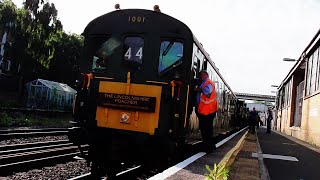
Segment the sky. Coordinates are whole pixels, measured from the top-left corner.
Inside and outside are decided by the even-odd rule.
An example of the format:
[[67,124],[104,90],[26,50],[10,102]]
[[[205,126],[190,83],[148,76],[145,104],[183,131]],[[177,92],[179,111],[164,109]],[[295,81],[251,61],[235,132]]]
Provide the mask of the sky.
[[[298,59],[303,51],[320,28],[320,0],[203,0],[193,0],[195,1],[183,0],[95,0],[84,1],[76,0],[49,0],[49,2],[54,3],[58,12],[58,17],[61,21],[65,31],[78,34],[82,33],[85,27],[90,21],[99,16],[114,10],[114,5],[119,3],[121,9],[126,9],[135,8],[152,10],[154,5],[159,5],[162,12],[178,19],[187,25],[202,44],[219,69],[221,74],[234,92],[274,95],[271,91],[277,90],[270,85],[280,85],[282,81],[295,63],[282,61],[283,58],[291,58]],[[12,0],[19,7],[21,7],[23,0]]]

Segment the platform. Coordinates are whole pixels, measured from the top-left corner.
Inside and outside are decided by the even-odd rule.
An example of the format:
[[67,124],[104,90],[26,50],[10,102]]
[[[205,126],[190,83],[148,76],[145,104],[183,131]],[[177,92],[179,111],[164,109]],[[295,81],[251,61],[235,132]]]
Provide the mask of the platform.
[[178,164],[148,179],[151,180],[157,180],[162,179],[173,180],[190,179],[197,180],[201,180],[205,179],[205,174],[209,172],[206,170],[205,165],[209,165],[212,169],[214,163],[219,164],[226,164],[231,159],[232,155],[240,146],[247,133],[247,129],[243,129],[242,131],[230,138],[222,141],[216,144],[217,150],[213,152],[208,154],[204,152],[201,152]]
[[266,127],[261,127],[257,129],[256,133],[248,133],[247,130],[244,130],[223,144],[223,142],[217,144],[218,147],[216,151],[208,154],[201,152],[186,160],[160,173],[148,180],[161,179],[173,180],[190,179],[201,180],[205,179],[205,174],[209,172],[206,170],[205,165],[209,165],[212,169],[214,163],[219,164],[226,164],[226,167],[230,170],[228,180],[281,180],[285,179],[310,180],[315,180],[320,179],[320,176],[317,170],[320,165],[320,148],[307,143],[290,136],[285,135],[279,132],[273,130],[271,134],[266,133]]
[[258,137],[262,152],[263,159],[270,178],[270,179],[275,180],[291,179],[306,180],[316,180],[320,179],[319,169],[320,165],[320,151],[319,147],[314,146],[290,136],[285,135],[276,131],[272,131],[271,134],[267,134],[265,128],[259,128],[257,132]]

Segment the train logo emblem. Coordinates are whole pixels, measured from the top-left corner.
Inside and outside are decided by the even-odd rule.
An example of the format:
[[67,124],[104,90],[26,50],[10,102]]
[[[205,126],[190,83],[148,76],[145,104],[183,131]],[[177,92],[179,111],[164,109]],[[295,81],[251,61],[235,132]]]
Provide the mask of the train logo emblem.
[[126,113],[121,113],[120,120],[121,122],[125,123],[129,123],[129,120],[130,116]]

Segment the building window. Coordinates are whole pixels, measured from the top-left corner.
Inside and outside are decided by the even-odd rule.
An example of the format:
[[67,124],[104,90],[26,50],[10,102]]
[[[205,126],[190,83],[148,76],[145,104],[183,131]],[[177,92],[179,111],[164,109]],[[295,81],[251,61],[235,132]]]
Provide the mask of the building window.
[[291,99],[292,85],[292,79],[290,79],[287,84],[287,102],[286,102],[288,107],[289,106],[291,105],[290,102],[291,104]]
[[318,74],[317,72],[316,83],[316,90],[319,90],[319,85],[320,77],[319,79],[320,75],[320,56],[319,58],[320,54],[320,47],[315,51],[314,55],[314,59],[317,59],[318,65],[317,70]]
[[319,90],[319,69],[320,67],[319,48],[308,58],[307,63],[308,68],[307,69],[307,75],[306,90],[306,94],[307,96],[312,94],[316,91]]

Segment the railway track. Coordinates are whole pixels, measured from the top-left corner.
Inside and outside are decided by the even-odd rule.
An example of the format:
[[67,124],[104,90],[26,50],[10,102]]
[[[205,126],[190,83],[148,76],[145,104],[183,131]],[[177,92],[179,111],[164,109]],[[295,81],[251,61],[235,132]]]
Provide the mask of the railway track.
[[[143,167],[139,165],[137,165],[133,167],[125,167],[118,173],[114,179],[147,179],[157,174],[163,170],[164,169],[150,169],[147,167]],[[172,164],[167,167],[167,168],[180,162],[196,154],[201,151],[202,142],[201,141],[190,145],[192,146],[189,147],[185,150],[189,152],[183,152],[184,155],[180,158],[175,161],[170,163]],[[241,131],[241,129],[236,129],[223,133],[219,134],[216,138],[216,146],[218,147],[233,137],[239,131]],[[87,180],[92,179],[92,177],[91,173],[87,173],[70,179],[68,180]]]
[[[70,161],[74,156],[79,156],[78,147],[73,145],[73,144],[66,140],[60,141],[44,142],[12,145],[4,146],[0,146],[0,169],[1,175],[7,175],[19,171],[23,171],[57,163],[62,162]],[[85,145],[84,148],[88,148]]]
[[48,128],[44,129],[23,129],[5,130],[0,130],[0,140],[8,139],[13,138],[23,138],[31,137],[50,136],[54,136],[67,135],[69,131],[68,128]]
[[[63,162],[70,161],[75,156],[79,156],[80,154],[77,147],[67,140],[57,140],[55,141],[39,142],[20,144],[16,144],[0,146],[0,175],[3,176],[11,174],[14,172],[19,172],[41,167]],[[6,130],[0,130],[0,140],[4,139],[34,137],[49,136],[53,136],[68,135],[68,129],[64,128],[52,128],[48,129],[40,129]],[[83,146],[86,151],[87,146]]]
[[[140,165],[132,167],[131,167],[124,170],[118,173],[114,179],[131,179],[137,175],[134,174],[141,173],[142,171],[142,169]],[[70,179],[68,180],[89,180],[93,179],[93,178],[91,173],[87,173]],[[101,177],[101,179],[109,179],[106,177]]]

